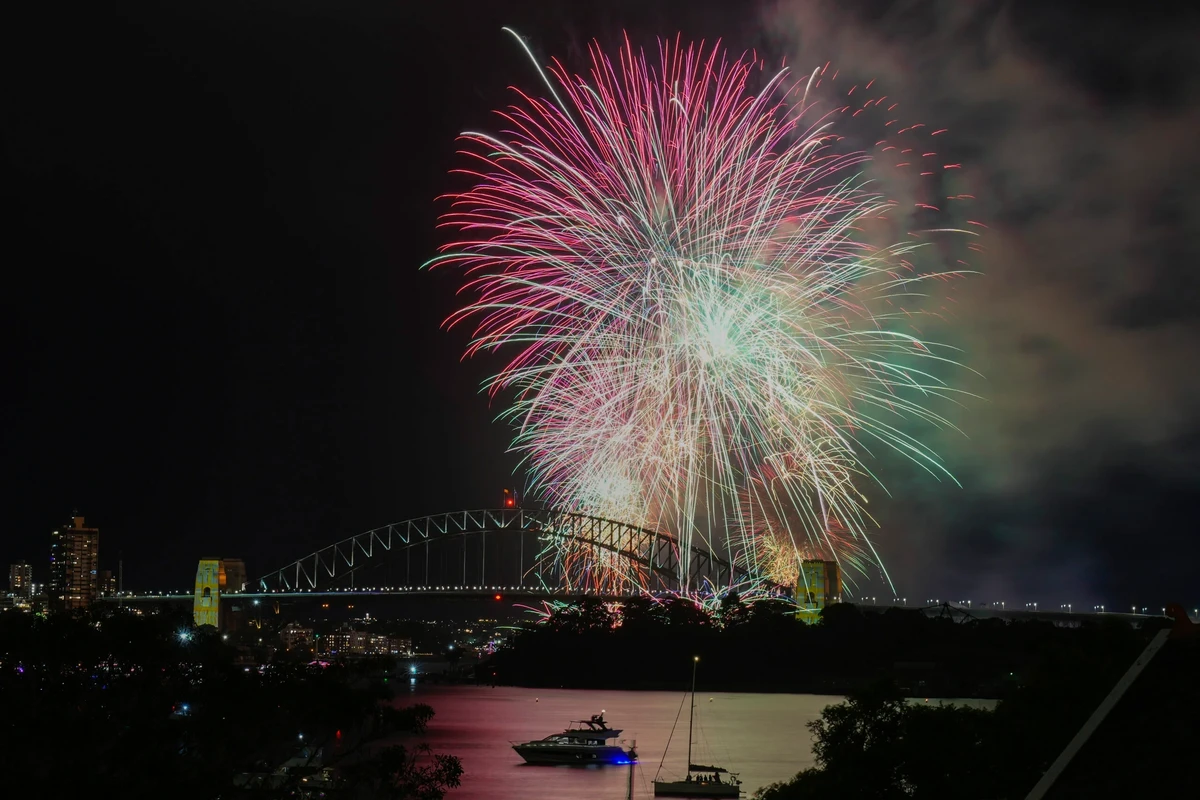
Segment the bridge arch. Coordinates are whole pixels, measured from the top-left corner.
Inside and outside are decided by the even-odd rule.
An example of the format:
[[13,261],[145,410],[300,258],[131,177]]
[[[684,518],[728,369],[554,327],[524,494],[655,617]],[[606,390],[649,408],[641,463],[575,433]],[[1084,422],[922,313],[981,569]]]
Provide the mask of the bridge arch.
[[[258,579],[261,591],[322,591],[341,588],[363,588],[364,576],[404,555],[405,578],[390,581],[391,585],[414,585],[412,549],[424,547],[424,585],[430,585],[430,549],[457,540],[462,543],[462,583],[517,585],[514,574],[523,586],[560,588],[566,591],[585,588],[588,558],[604,558],[629,590],[672,591],[720,591],[753,578],[746,570],[701,548],[689,547],[681,559],[680,544],[674,536],[608,519],[553,509],[508,508],[459,511],[419,517],[369,530],[324,547]],[[507,549],[508,576],[487,581],[488,535],[492,534],[494,560],[498,549]],[[573,567],[558,556],[565,550],[583,560]],[[465,540],[478,539],[478,564],[468,564],[477,557]],[[421,581],[421,565],[418,559],[416,583]],[[510,569],[513,558],[517,563],[516,574]]]

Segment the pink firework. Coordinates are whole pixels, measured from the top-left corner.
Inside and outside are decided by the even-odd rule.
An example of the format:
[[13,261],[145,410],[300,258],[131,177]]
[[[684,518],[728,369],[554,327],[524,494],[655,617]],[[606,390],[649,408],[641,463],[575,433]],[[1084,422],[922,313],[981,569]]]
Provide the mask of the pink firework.
[[[654,58],[626,43],[613,63],[594,45],[587,75],[574,75],[556,61],[543,73],[549,96],[518,95],[497,134],[464,133],[472,187],[457,196],[441,222],[458,236],[432,264],[465,267],[470,303],[448,321],[476,324],[469,354],[498,349],[511,355],[487,386],[514,396],[506,416],[516,424],[515,449],[523,454],[535,495],[555,506],[670,532],[681,541],[680,582],[687,591],[689,552],[693,546],[745,561],[752,554],[842,551],[853,560],[872,555],[859,483],[869,474],[861,463],[873,444],[892,447],[935,476],[949,477],[939,458],[905,428],[910,421],[944,425],[927,401],[951,394],[930,366],[950,363],[939,348],[919,338],[912,307],[960,267],[946,263],[949,239],[970,233],[952,224],[943,163],[923,126],[900,124],[889,101],[857,85],[822,109],[832,76],[820,68],[794,79],[787,70],[768,74],[759,59],[677,42],[661,44]],[[582,583],[609,588],[637,581],[617,553],[576,552],[566,543],[561,561]],[[756,523],[755,515],[786,521],[786,543]],[[883,135],[866,136],[868,120],[882,113]]]

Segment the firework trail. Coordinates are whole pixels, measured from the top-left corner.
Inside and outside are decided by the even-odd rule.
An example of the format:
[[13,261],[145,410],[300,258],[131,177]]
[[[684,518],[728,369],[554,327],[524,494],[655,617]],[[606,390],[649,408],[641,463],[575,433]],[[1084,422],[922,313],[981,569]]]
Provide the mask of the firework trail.
[[[966,262],[944,266],[948,238],[968,232],[950,223],[947,208],[968,195],[949,194],[947,169],[922,126],[883,122],[883,134],[861,139],[867,118],[894,116],[894,104],[858,85],[824,105],[834,75],[827,67],[795,78],[786,70],[769,74],[755,57],[732,58],[720,47],[663,42],[654,58],[626,43],[613,62],[594,44],[589,73],[577,77],[556,61],[543,74],[549,97],[518,93],[497,134],[464,133],[471,188],[455,196],[441,224],[456,231],[456,241],[430,264],[463,266],[470,303],[447,321],[476,325],[468,354],[500,349],[512,355],[487,388],[515,396],[507,413],[535,495],[550,505],[669,532],[678,538],[685,592],[691,546],[712,550],[764,577],[788,580],[806,554],[849,560],[851,567],[878,562],[866,531],[873,525],[858,486],[874,479],[863,465],[875,444],[893,448],[933,474],[950,478],[937,456],[903,428],[912,420],[947,425],[925,402],[953,394],[935,374],[950,361],[943,350],[918,338],[910,305],[927,306],[926,287],[960,271]],[[610,588],[637,581],[610,555],[562,541],[559,564],[581,585]],[[880,180],[886,171],[904,180]]]

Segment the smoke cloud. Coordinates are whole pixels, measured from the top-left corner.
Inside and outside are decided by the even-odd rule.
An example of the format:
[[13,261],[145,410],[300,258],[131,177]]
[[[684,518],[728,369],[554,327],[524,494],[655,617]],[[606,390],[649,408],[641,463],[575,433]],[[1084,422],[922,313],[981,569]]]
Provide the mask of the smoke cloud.
[[939,144],[961,163],[978,203],[972,215],[988,224],[981,276],[965,279],[957,289],[954,315],[927,337],[960,347],[962,360],[985,378],[959,374],[957,385],[982,397],[948,413],[963,433],[936,433],[934,443],[965,486],[962,490],[901,469],[882,470],[891,496],[875,511],[886,529],[879,542],[901,589],[951,599],[984,593],[1015,601],[1159,605],[1166,593],[1197,589],[1186,565],[1199,555],[1188,518],[1200,475],[1197,443],[1200,372],[1193,364],[1200,339],[1197,311],[1200,156],[1195,146],[1200,124],[1194,13],[1165,25],[1092,7],[1061,3],[837,2],[789,0],[769,8],[766,26],[784,41],[790,64],[803,73],[830,60],[843,71],[884,85],[913,119],[950,130]]

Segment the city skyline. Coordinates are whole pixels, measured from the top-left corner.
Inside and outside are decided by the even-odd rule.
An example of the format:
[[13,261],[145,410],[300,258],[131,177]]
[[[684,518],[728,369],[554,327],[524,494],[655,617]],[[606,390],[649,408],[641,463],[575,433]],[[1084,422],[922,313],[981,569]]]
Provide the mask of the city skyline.
[[[453,189],[457,133],[493,127],[510,85],[533,86],[538,78],[500,26],[521,29],[540,61],[559,56],[573,69],[592,36],[612,46],[623,29],[644,46],[678,31],[795,60],[831,58],[876,77],[907,105],[949,127],[993,228],[996,253],[951,328],[984,380],[969,387],[983,397],[956,420],[966,436],[942,442],[962,490],[878,465],[891,497],[876,500],[880,549],[903,594],[976,596],[1194,602],[1197,547],[1188,522],[1198,471],[1194,377],[1181,367],[1196,340],[1194,292],[1179,265],[1189,263],[1197,210],[1171,186],[1194,160],[1188,133],[1196,109],[1189,54],[1161,24],[1113,11],[1034,9],[1003,13],[998,3],[935,16],[902,2],[874,15],[867,4],[781,3],[740,14],[714,4],[643,9],[617,2],[596,13],[492,6],[464,27],[452,11],[325,7],[232,18],[220,9],[133,9],[124,21],[93,8],[88,24],[45,40],[39,10],[27,8],[28,53],[51,52],[54,61],[19,93],[7,134],[6,182],[20,202],[16,245],[31,255],[10,291],[4,321],[14,391],[0,400],[10,431],[5,479],[14,494],[0,561],[47,568],[49,530],[76,504],[105,533],[100,568],[114,571],[121,551],[127,587],[189,586],[198,559],[217,552],[244,558],[252,578],[363,529],[427,514],[500,505],[502,488],[523,486],[506,429],[478,387],[495,363],[459,361],[466,334],[443,330],[459,276],[417,272],[439,243],[436,197]],[[235,23],[268,32],[269,49],[234,37]],[[1134,43],[1119,60],[1107,55],[1109,34]],[[1168,54],[1174,70],[1151,64],[1154,47]],[[1087,32],[1066,42],[1056,25]]]

